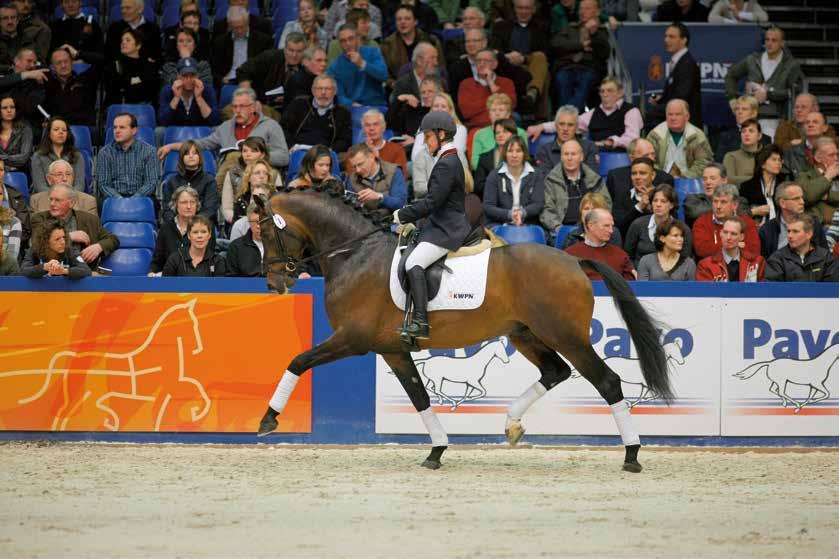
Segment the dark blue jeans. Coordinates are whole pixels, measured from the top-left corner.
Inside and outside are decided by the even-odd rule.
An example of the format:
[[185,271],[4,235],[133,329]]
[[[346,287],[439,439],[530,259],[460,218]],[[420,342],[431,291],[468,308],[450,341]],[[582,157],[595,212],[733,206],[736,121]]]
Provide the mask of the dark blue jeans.
[[572,105],[576,107],[582,115],[585,109],[585,101],[590,88],[598,76],[594,70],[576,68],[559,70],[554,79],[559,98],[559,106],[568,105]]

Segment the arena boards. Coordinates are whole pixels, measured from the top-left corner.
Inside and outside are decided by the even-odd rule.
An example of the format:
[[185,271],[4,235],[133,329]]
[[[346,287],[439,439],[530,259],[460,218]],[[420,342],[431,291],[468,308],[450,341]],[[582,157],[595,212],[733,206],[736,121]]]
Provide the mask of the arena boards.
[[[256,443],[253,431],[279,375],[294,355],[331,334],[323,305],[323,281],[301,280],[294,296],[267,295],[263,279],[93,278],[74,283],[61,279],[35,281],[11,277],[0,284],[0,427],[0,439],[29,439]],[[595,286],[598,299],[591,335],[596,348],[624,378],[623,391],[636,404],[632,412],[643,435],[663,444],[837,444],[839,375],[829,356],[839,341],[834,318],[839,312],[839,287],[830,285],[725,285],[636,283],[633,288],[667,325],[661,337],[673,367],[678,400],[669,408],[645,391],[627,335],[601,285]],[[332,444],[426,442],[428,437],[386,367],[371,354],[315,368],[295,389],[293,413],[284,414],[281,432],[263,442]],[[501,442],[505,405],[535,379],[535,371],[503,338],[477,347],[415,355],[433,399],[454,442]],[[572,377],[540,402],[525,417],[529,441],[550,444],[611,444],[615,439],[608,409],[584,379]],[[129,354],[135,362],[133,369],[125,363]],[[479,380],[486,392],[473,388]]]

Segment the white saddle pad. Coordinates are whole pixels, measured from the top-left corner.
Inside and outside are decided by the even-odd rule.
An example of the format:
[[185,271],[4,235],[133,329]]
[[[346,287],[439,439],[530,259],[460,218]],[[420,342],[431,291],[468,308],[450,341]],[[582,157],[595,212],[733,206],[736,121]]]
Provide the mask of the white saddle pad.
[[[430,300],[428,306],[428,311],[445,310],[469,310],[479,308],[484,301],[486,289],[488,263],[491,250],[486,250],[478,254],[470,256],[464,256],[446,260],[445,264],[452,272],[443,271],[440,289],[434,299]],[[401,254],[401,249],[397,248],[393,257],[390,276],[390,291],[394,303],[399,309],[404,311],[407,297],[399,282],[397,271]]]

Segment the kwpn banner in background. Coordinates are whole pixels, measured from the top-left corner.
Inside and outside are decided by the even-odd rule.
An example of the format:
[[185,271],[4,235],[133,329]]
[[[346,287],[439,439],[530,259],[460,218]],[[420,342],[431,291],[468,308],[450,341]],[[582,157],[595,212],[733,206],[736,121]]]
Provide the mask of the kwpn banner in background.
[[[725,96],[725,79],[729,67],[751,53],[762,49],[762,32],[758,25],[739,25],[687,24],[691,37],[689,49],[700,67],[702,83],[703,119],[705,124],[710,126],[733,125],[734,119]],[[663,37],[667,24],[630,24],[621,24],[617,31],[617,40],[633,81],[633,102],[639,104],[640,87],[643,85],[645,98],[662,91],[667,77],[667,63],[670,56],[664,49]]]
[[[281,374],[292,358],[312,346],[312,299],[311,295],[132,293],[28,293],[0,292],[0,430],[179,432],[255,432],[261,416]],[[279,432],[311,432],[311,374],[303,375],[280,421]]]

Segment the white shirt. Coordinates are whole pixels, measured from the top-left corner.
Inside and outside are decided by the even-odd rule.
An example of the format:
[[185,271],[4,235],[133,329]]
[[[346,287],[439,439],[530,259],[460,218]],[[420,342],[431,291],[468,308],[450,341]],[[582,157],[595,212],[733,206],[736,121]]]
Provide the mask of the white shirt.
[[534,172],[534,168],[529,163],[525,163],[521,173],[517,179],[513,177],[508,168],[506,162],[501,165],[498,171],[499,175],[504,174],[510,179],[512,188],[513,204],[514,208],[521,206],[520,200],[521,184],[526,176]]
[[783,53],[782,51],[775,60],[770,59],[767,53],[765,51],[761,56],[761,71],[764,77],[764,81],[768,81],[771,77],[779,65],[782,59]]
[[736,249],[736,255],[734,256],[729,256],[729,254],[724,250],[722,251],[722,255],[724,260],[726,264],[729,264],[734,260],[740,261],[740,248]]
[[246,62],[248,58],[248,36],[246,35],[245,37],[233,38],[233,46],[234,46],[232,63],[230,72],[224,77],[228,79],[234,79],[236,76],[236,72],[239,66]]
[[655,215],[651,215],[647,226],[649,239],[655,244],[655,233],[657,228],[657,224],[655,220]]

